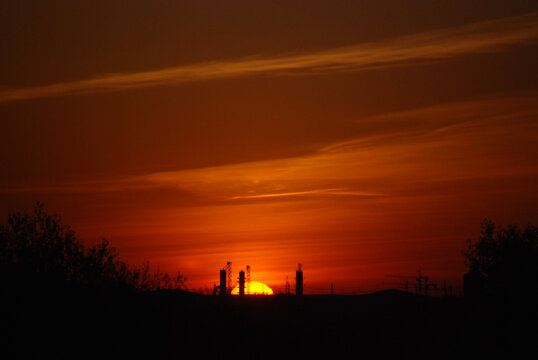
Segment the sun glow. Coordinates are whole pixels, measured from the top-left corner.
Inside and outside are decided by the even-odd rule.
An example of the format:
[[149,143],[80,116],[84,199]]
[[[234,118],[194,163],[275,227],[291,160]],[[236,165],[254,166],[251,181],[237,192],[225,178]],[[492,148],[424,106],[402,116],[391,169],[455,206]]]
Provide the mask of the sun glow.
[[[250,284],[250,292],[247,291],[247,288],[245,284],[245,294],[250,295],[273,295],[274,293],[272,289],[268,286],[263,283],[255,281],[251,281]],[[239,293],[239,285],[238,285],[232,290],[231,294],[234,295],[238,295]]]

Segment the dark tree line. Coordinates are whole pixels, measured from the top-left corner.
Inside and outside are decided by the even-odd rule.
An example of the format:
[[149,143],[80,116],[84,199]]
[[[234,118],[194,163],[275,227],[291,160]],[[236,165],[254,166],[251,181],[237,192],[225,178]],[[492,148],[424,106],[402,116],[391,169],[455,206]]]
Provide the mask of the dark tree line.
[[535,352],[536,336],[536,324],[538,320],[538,228],[530,224],[522,228],[517,225],[500,226],[489,220],[483,220],[480,235],[476,241],[468,241],[468,248],[463,252],[469,272],[464,276],[465,308],[467,314],[465,342],[467,348],[474,351],[478,357],[499,357],[500,354],[521,357],[526,353]]
[[468,239],[468,248],[464,252],[465,259],[470,273],[477,278],[481,279],[484,295],[503,298],[507,301],[536,299],[538,287],[538,227],[529,224],[523,229],[514,224],[505,227],[497,225],[489,220],[483,220],[481,229],[481,233],[477,241],[473,242]]
[[93,288],[139,289],[145,291],[163,289],[184,289],[186,279],[179,272],[175,277],[156,271],[152,272],[148,263],[138,267],[132,267],[120,260],[118,252],[103,238],[100,243],[90,246],[86,246],[76,238],[74,231],[68,226],[63,224],[60,215],[51,215],[46,212],[43,205],[39,202],[35,204],[33,213],[10,213],[6,225],[0,225],[0,275],[3,283],[16,287],[36,287],[73,286]]

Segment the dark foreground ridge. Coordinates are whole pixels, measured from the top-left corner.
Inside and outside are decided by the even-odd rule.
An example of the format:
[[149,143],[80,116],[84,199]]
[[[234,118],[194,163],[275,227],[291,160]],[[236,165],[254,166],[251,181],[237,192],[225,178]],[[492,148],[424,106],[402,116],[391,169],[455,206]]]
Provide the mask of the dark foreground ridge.
[[316,295],[299,297],[280,295],[275,296],[215,297],[177,290],[164,290],[149,292],[88,293],[85,288],[53,293],[28,291],[24,294],[6,294],[2,315],[7,337],[3,349],[9,354],[9,358],[34,356],[41,358],[48,354],[75,358],[86,357],[109,357],[146,356],[150,358],[180,358],[186,355],[210,354],[219,358],[245,357],[264,358],[298,356],[337,355],[436,358],[455,358],[464,354],[487,355],[508,355],[520,352],[535,341],[523,328],[528,317],[517,320],[491,308],[482,315],[470,314],[462,297],[424,297],[393,290],[366,295]]

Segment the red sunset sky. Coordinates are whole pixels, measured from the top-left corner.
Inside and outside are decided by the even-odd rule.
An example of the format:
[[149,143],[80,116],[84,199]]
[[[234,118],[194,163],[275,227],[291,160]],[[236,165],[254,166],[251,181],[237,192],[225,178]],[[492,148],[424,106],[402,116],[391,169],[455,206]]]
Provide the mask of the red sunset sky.
[[360,293],[396,286],[385,274],[415,275],[419,268],[435,282],[460,286],[465,267],[461,253],[468,239],[477,238],[484,217],[501,224],[538,222],[538,1],[405,0],[309,1],[99,1],[2,1],[0,2],[0,214],[4,222],[9,212],[31,210],[37,199],[51,212],[58,212],[84,243],[91,244],[105,236],[129,264],[138,265],[146,260],[162,271],[184,273],[192,290],[212,288],[227,260],[232,262],[235,275],[242,267],[252,266],[252,278],[282,292],[288,275],[292,284],[298,262],[304,264],[306,293],[328,292],[332,282],[337,293]]

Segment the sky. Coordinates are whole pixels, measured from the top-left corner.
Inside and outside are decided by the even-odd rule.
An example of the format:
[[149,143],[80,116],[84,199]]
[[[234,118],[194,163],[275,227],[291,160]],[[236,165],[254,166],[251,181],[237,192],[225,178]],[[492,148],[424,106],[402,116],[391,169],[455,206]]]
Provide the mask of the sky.
[[125,1],[9,0],[0,2],[0,217],[5,220],[9,212],[31,210],[35,201],[42,201],[49,212],[58,213],[84,243],[93,244],[106,237],[124,260],[135,267],[148,260],[154,269],[186,275],[188,288],[198,291],[212,290],[221,268],[231,260],[234,278],[250,264],[253,280],[263,282],[278,292],[285,291],[286,277],[293,289],[297,264],[304,266],[305,293],[328,293],[332,283],[337,294],[363,293],[391,287],[403,288],[404,280],[386,275],[415,276],[419,269],[434,282],[461,289],[466,241],[479,237],[481,221],[487,218],[499,224],[538,224],[538,1],[419,0],[295,1]]

